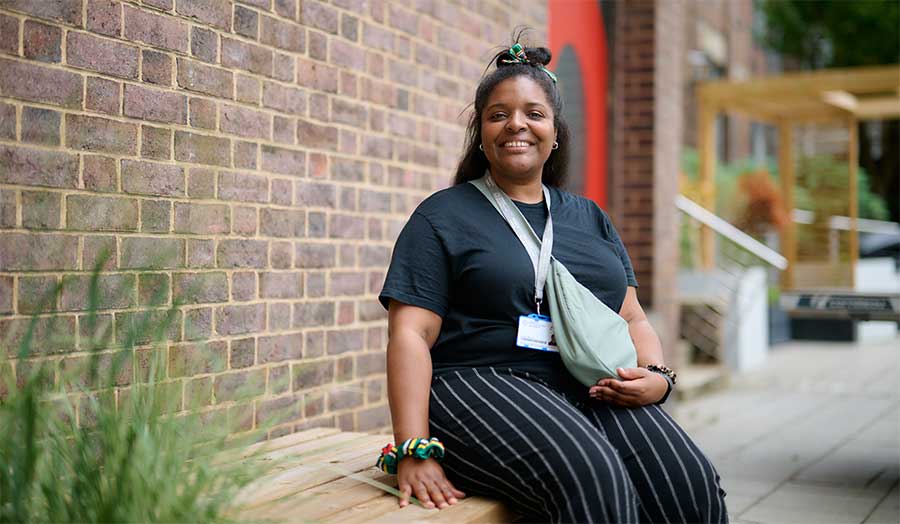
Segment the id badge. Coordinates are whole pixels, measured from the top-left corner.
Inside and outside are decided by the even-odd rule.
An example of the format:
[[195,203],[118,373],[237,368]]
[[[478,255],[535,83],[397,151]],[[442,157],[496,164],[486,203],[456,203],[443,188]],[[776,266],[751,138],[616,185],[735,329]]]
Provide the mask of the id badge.
[[559,351],[556,345],[553,330],[553,326],[549,317],[532,313],[534,314],[519,316],[519,321],[517,337],[517,346],[530,349],[553,352]]

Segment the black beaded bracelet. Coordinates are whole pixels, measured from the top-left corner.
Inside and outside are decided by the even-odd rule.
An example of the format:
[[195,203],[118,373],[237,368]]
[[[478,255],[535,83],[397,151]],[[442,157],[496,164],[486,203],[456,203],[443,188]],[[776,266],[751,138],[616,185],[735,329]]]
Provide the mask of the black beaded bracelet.
[[665,366],[660,366],[652,364],[644,366],[644,368],[652,372],[660,374],[667,382],[667,390],[663,397],[658,401],[655,404],[659,405],[665,403],[672,391],[677,379],[677,375],[672,369]]

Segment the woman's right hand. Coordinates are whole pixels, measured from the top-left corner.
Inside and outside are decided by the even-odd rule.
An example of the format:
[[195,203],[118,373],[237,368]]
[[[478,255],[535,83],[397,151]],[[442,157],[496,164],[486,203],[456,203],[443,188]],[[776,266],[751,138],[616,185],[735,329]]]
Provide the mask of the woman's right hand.
[[461,498],[465,497],[464,493],[455,488],[446,477],[443,469],[437,461],[431,458],[424,460],[408,457],[398,462],[398,485],[401,495],[399,503],[400,507],[406,507],[409,503],[410,494],[414,494],[426,509],[442,509],[456,503]]

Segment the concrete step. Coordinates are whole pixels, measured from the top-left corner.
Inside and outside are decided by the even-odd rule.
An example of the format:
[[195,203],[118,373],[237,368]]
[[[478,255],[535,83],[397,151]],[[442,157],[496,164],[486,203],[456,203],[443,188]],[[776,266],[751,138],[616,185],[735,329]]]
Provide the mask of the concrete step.
[[729,374],[726,368],[720,365],[693,365],[689,364],[678,370],[678,383],[674,392],[679,400],[689,400],[724,389],[729,385]]

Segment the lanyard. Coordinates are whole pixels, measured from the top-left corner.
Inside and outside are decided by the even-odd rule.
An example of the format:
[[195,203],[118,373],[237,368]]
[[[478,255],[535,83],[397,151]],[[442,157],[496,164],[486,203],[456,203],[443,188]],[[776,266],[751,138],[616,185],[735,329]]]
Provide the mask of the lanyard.
[[521,212],[514,204],[507,194],[500,189],[490,174],[486,173],[483,178],[485,184],[489,190],[495,207],[511,227],[528,253],[534,267],[535,279],[535,302],[538,314],[540,314],[540,308],[543,298],[544,287],[548,276],[553,240],[552,216],[550,212],[550,196],[548,188],[542,184],[544,200],[548,213],[547,221],[543,233],[543,238],[539,238]]

